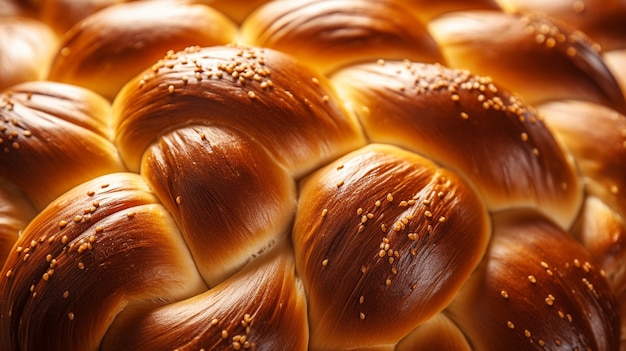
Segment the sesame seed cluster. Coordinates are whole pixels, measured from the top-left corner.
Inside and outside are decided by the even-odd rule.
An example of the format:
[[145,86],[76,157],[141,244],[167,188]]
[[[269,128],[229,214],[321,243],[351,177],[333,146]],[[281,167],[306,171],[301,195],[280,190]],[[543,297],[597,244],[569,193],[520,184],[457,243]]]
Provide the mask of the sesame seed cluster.
[[0,350],[474,350],[626,350],[626,182],[626,6],[623,1],[578,0],[534,1],[508,0],[437,1],[410,0],[96,1],[49,0],[38,2],[0,0]]

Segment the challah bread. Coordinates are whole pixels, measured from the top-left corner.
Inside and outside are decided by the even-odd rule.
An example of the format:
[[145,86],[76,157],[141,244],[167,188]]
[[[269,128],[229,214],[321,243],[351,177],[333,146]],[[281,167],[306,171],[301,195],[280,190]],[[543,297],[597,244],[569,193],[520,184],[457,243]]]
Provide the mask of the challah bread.
[[0,138],[0,176],[13,183],[26,194],[39,211],[51,201],[73,187],[96,176],[125,170],[116,148],[111,141],[111,105],[105,99],[91,91],[71,85],[44,81],[21,83],[4,91],[0,97],[0,130],[3,134]]
[[417,16],[423,21],[427,22],[443,14],[454,12],[460,12],[472,10],[500,10],[499,4],[493,0],[442,0],[438,1],[420,0],[403,0],[403,2],[412,8]]
[[126,2],[129,0],[83,0],[79,1],[71,0],[47,0],[43,1],[38,1],[41,3],[38,11],[38,15],[41,20],[50,25],[59,35],[63,35],[79,22],[85,18],[99,11],[115,4]]
[[0,91],[22,82],[44,79],[57,48],[58,38],[51,28],[42,22],[28,17],[0,17],[0,42],[2,46],[2,53],[0,57]]
[[293,252],[288,243],[284,241],[273,250],[214,288],[185,300],[150,309],[139,309],[133,313],[126,313],[113,324],[103,342],[103,349],[108,350],[130,349],[135,350],[272,350],[306,350],[308,337],[307,306],[305,293],[300,282],[295,273]]
[[466,334],[470,342],[476,350],[520,350],[543,349],[557,350],[563,348],[574,350],[619,350],[620,321],[619,306],[605,278],[605,274],[597,265],[589,253],[579,242],[548,219],[535,212],[523,214],[518,211],[493,215],[494,230],[488,253],[479,268],[448,309],[451,318]]
[[0,18],[6,19],[12,17],[22,17],[20,16],[28,17],[32,17],[34,12],[36,12],[32,5],[25,1],[19,0],[0,0]]
[[[224,14],[239,25],[254,11],[269,0],[241,0],[237,1],[229,0],[174,0],[177,1],[204,4],[213,8]],[[160,0],[151,0],[155,2]]]
[[440,313],[419,326],[406,337],[399,342],[395,350],[400,351],[428,350],[447,351],[471,351],[473,350],[463,333],[444,313]]
[[569,101],[558,101],[542,104],[537,107],[543,116],[546,124],[554,131],[554,135],[564,144],[574,157],[581,172],[588,193],[599,197],[622,216],[626,216],[626,116],[606,107],[588,102],[568,100]]
[[412,153],[390,146],[372,144],[330,163],[306,178],[300,186],[300,201],[296,215],[292,239],[296,255],[297,269],[308,295],[311,339],[310,348],[317,350],[346,350],[375,348],[390,349],[413,329],[438,313],[448,305],[481,259],[489,240],[490,226],[485,206],[470,186],[454,173],[438,167],[430,161]]
[[[626,104],[618,83],[602,58],[599,47],[582,32],[573,29],[564,24],[539,14],[508,14],[496,11],[464,11],[441,16],[429,23],[429,29],[439,45],[448,64],[452,67],[467,69],[476,74],[487,75],[508,89],[520,94],[527,103],[534,104],[552,100],[565,99],[578,99],[603,104],[623,112],[626,111]],[[480,54],[487,51],[488,55]]]
[[153,2],[140,1],[112,6],[85,18],[65,34],[50,68],[48,79],[78,85],[92,90],[112,100],[127,81],[162,57],[163,53],[172,49],[177,51],[191,45],[209,46],[229,43],[234,40],[237,29],[234,23],[221,13],[207,6],[174,2],[157,1]]
[[17,241],[19,232],[35,217],[38,211],[33,206],[25,195],[14,185],[5,179],[0,178],[0,260],[4,263],[15,242]]
[[[590,252],[598,264],[606,273],[606,277],[618,300],[622,317],[626,312],[626,267],[623,262],[626,258],[626,224],[622,216],[597,197],[590,196],[586,199],[581,215],[573,227],[571,232]],[[621,329],[622,335],[626,335],[626,324],[622,322]],[[626,346],[626,340],[622,339],[622,351]]]
[[451,168],[457,169],[476,186],[492,211],[515,207],[536,207],[547,213],[564,228],[568,228],[574,220],[579,210],[582,197],[582,189],[572,160],[554,138],[533,108],[525,104],[516,96],[501,88],[489,78],[474,75],[467,71],[449,69],[442,66],[408,62],[390,61],[351,66],[332,75],[332,81],[344,98],[350,102],[370,140],[374,142],[397,144],[426,156]]
[[[394,0],[373,1],[365,0],[333,0],[307,1],[274,1],[266,3],[246,18],[241,27],[240,40],[250,45],[271,48],[294,55],[307,64],[328,73],[347,65],[359,62],[381,59],[406,59],[425,62],[443,62],[442,56],[433,39],[419,19],[412,15],[411,11],[403,4]],[[351,23],[350,29],[346,29],[345,23]]]
[[619,0],[553,0],[548,2],[539,0],[496,0],[502,9],[508,12],[532,12],[545,14],[569,25],[586,34],[602,47],[602,51],[611,51],[623,47],[626,42],[626,27],[623,22],[626,15],[626,2]]
[[159,305],[196,295],[206,290],[182,237],[172,217],[163,207],[140,176],[132,173],[110,173],[77,186],[58,198],[47,207],[28,225],[4,266],[3,277],[0,287],[4,302],[0,311],[0,348],[4,350],[28,349],[37,350],[97,350],[108,328],[118,313],[131,308]]
[[614,50],[604,53],[603,58],[609,68],[620,86],[623,93],[626,99],[626,65],[623,63],[626,62],[626,45],[623,49],[619,50]]
[[623,219],[626,214],[626,200],[624,180],[626,176],[626,164],[623,159],[626,155],[626,117],[616,111],[603,106],[587,102],[570,100],[550,102],[537,107],[545,117],[546,124],[554,131],[556,135],[575,157],[588,195],[583,210],[571,232],[581,242],[588,248],[600,266],[607,274],[608,280],[618,297],[623,311],[626,305],[626,283],[623,263],[626,258],[626,248],[623,241],[626,230]]
[[288,236],[296,202],[296,185],[289,173],[272,158],[260,144],[239,131],[217,126],[189,125],[164,133],[145,153],[140,171],[152,189],[175,219],[190,249],[197,267],[208,286],[213,287],[238,270],[246,263],[269,249]]
[[151,68],[140,74],[127,84],[113,103],[116,142],[123,158],[130,170],[137,171],[143,154],[153,140],[162,133],[168,130],[195,124],[224,125],[241,131],[260,142],[276,160],[286,167],[290,174],[299,176],[330,160],[363,145],[365,141],[357,121],[338,100],[334,91],[326,77],[302,64],[285,54],[275,50],[231,45],[206,48],[192,47],[177,53],[170,53]]
[[[88,15],[66,32],[54,68],[65,83],[32,82],[7,89],[0,111],[0,188],[0,228],[8,222],[6,239],[15,241],[0,272],[0,350],[219,350],[242,349],[267,350],[577,350],[610,351],[626,350],[626,313],[621,176],[626,166],[609,155],[619,157],[625,92],[619,90],[620,45],[603,52],[592,35],[537,12],[525,14],[500,10],[494,1],[390,1],[183,0],[135,2],[109,6]],[[342,35],[357,29],[368,30],[371,46],[323,59],[319,48],[333,43],[334,36],[308,36],[307,26]],[[422,57],[395,57],[406,48],[373,41],[392,22],[392,39],[419,28],[415,43],[435,43],[417,49],[437,53],[436,65]],[[267,31],[267,43],[298,37],[302,44],[274,48],[253,42],[255,26],[266,17],[288,19],[290,33]],[[597,134],[558,124],[557,106],[564,106],[573,123],[607,123]],[[25,0],[18,5],[41,17],[45,7],[64,0]],[[220,45],[199,42],[195,28],[212,27]],[[88,44],[101,50],[102,60],[87,55]],[[171,34],[191,40],[166,41],[162,36]],[[137,60],[114,50],[130,48]],[[91,76],[106,64],[108,76]],[[306,47],[310,54],[299,56],[296,47]],[[0,57],[9,56],[2,41]]]

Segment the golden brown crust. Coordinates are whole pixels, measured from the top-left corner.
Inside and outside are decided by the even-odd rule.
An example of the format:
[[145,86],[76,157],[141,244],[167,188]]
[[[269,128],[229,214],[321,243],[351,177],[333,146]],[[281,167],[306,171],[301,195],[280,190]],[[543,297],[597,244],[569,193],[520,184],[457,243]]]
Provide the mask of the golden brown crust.
[[294,181],[283,167],[277,164],[258,143],[235,131],[221,127],[199,125],[181,128],[163,135],[145,153],[141,171],[154,191],[177,222],[196,262],[197,267],[209,286],[215,286],[251,260],[288,236],[296,202],[296,189]]
[[206,6],[162,1],[144,1],[111,6],[88,17],[74,27],[64,36],[59,49],[50,68],[49,79],[86,87],[112,100],[125,83],[140,72],[149,67],[169,50],[181,50],[190,45],[198,45],[207,46],[225,44],[234,40],[237,28],[231,21],[219,12]]
[[284,241],[280,246],[262,257],[213,289],[185,300],[151,310],[130,311],[121,315],[112,327],[102,346],[102,351],[123,349],[142,350],[168,349],[213,350],[291,350],[296,351],[307,350],[308,340],[308,326],[306,310],[306,298],[300,282],[296,276],[291,248]]
[[[100,177],[76,187],[54,201],[29,224],[5,264],[0,282],[0,292],[7,303],[1,305],[0,326],[2,349],[96,350],[112,319],[124,308],[136,304],[162,304],[195,295],[206,289],[173,220],[138,174],[116,173]],[[55,325],[55,333],[50,333],[50,325]]]
[[125,170],[114,144],[110,141],[111,130],[109,125],[111,116],[110,104],[100,96],[90,91],[70,85],[43,81],[19,84],[5,91],[0,97],[0,176],[10,181],[27,194],[38,210],[63,193],[78,184],[99,175]]
[[301,183],[301,194],[293,232],[297,268],[308,294],[311,329],[311,348],[316,349],[351,349],[394,345],[413,329],[444,309],[481,259],[489,239],[490,225],[484,205],[470,186],[454,173],[438,167],[429,160],[392,146],[372,144],[343,157],[315,172]]
[[606,280],[604,273],[587,250],[576,240],[549,220],[534,212],[511,212],[493,216],[494,230],[489,250],[482,264],[448,309],[450,316],[466,334],[473,347],[478,350],[502,350],[521,351],[537,347],[549,349],[588,350],[618,350],[620,330],[619,306]]
[[[443,63],[443,57],[434,41],[422,23],[401,3],[391,0],[376,1],[360,0],[325,0],[321,1],[277,1],[269,2],[247,17],[241,27],[241,37],[243,41],[252,45],[276,49],[295,56],[306,64],[327,73],[350,64],[378,59],[410,59],[418,62]],[[350,23],[349,29],[345,24]]]
[[612,50],[620,48],[626,48],[626,26],[624,26],[624,19],[626,15],[626,2],[619,0],[554,0],[550,1],[534,0],[497,0],[503,9],[509,12],[532,12],[543,13],[566,23],[570,26],[587,34],[605,50]]
[[582,174],[587,192],[600,198],[623,216],[626,215],[626,116],[603,106],[581,101],[558,101],[537,106],[544,118],[545,122],[573,155]]
[[[626,81],[626,1],[615,0],[0,0],[0,82],[28,80],[0,92],[0,350],[213,350],[508,351],[545,350],[626,351]],[[18,33],[3,41],[2,27],[18,15],[36,19],[44,34]],[[498,5],[506,2],[520,5],[501,12]]]
[[395,350],[398,351],[414,351],[419,350],[442,351],[471,351],[473,350],[463,333],[444,313],[440,313],[435,316],[423,324],[419,326],[405,338],[399,342]]
[[0,178],[0,265],[4,263],[11,249],[18,238],[19,234],[36,215],[37,211],[24,194],[12,184],[4,179]]
[[581,185],[573,164],[534,110],[513,94],[501,88],[489,78],[434,65],[395,61],[366,64],[343,69],[331,78],[346,100],[350,101],[371,141],[401,145],[459,171],[476,186],[491,210],[497,211],[505,208],[530,206],[540,208],[566,228],[572,223],[580,207],[582,195]]
[[417,16],[423,21],[427,22],[447,13],[455,12],[459,12],[471,10],[500,10],[498,0],[441,0],[437,1],[425,0],[403,0],[403,2],[412,8]]
[[79,22],[85,18],[107,7],[112,5],[129,1],[130,0],[83,0],[79,1],[71,0],[47,0],[41,2],[38,12],[41,19],[52,27],[59,35],[63,35]]
[[169,54],[152,68],[127,84],[113,104],[116,127],[116,142],[130,170],[137,170],[143,153],[147,147],[158,135],[181,126],[192,124],[208,124],[223,125],[245,132],[252,138],[257,140],[294,175],[299,176],[336,157],[363,145],[365,141],[357,122],[338,101],[332,88],[326,78],[302,65],[289,56],[274,50],[232,46],[220,46],[208,48],[189,48],[183,52]]
[[603,54],[603,58],[609,68],[620,86],[625,98],[626,98],[626,48],[624,49],[619,49],[606,52]]
[[57,48],[58,39],[55,33],[44,23],[28,17],[0,17],[0,91],[12,86],[23,82],[43,79],[46,75],[51,61]]
[[626,268],[624,264],[626,257],[626,224],[622,216],[595,196],[589,196],[586,200],[582,211],[571,232],[590,252],[599,265],[606,273],[606,277],[620,304],[622,321],[622,342],[626,342]]
[[475,11],[450,14],[439,18],[430,23],[429,29],[440,46],[446,60],[451,67],[468,69],[476,74],[489,76],[504,87],[521,95],[528,103],[535,104],[545,101],[564,99],[579,99],[603,104],[626,112],[626,102],[617,82],[603,60],[598,48],[586,35],[563,24],[538,14],[516,15],[493,11]]
[[182,2],[204,4],[216,9],[230,18],[238,24],[240,24],[256,9],[270,0],[241,0],[237,1],[229,0],[176,0]]
[[9,17],[18,17],[22,16],[27,17],[36,17],[38,10],[35,5],[28,1],[20,0],[0,0],[0,18],[5,19]]

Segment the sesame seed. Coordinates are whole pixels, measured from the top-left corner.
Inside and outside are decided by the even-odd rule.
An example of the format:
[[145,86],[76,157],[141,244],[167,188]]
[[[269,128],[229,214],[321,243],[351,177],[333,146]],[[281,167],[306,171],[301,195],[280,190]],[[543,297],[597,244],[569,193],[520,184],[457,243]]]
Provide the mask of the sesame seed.
[[75,316],[74,313],[70,312],[67,314],[68,319],[70,320],[74,320]]
[[324,259],[322,262],[322,266],[324,266],[324,267],[328,265],[328,259]]
[[504,299],[508,299],[509,297],[509,295],[507,291],[503,290],[500,293],[500,294]]
[[365,319],[365,314],[361,312],[359,316],[360,319],[363,320]]
[[514,323],[510,321],[507,321],[507,327],[510,329],[514,329],[515,327]]
[[324,217],[327,215],[328,211],[327,207],[326,209],[325,207],[322,211],[321,216]]

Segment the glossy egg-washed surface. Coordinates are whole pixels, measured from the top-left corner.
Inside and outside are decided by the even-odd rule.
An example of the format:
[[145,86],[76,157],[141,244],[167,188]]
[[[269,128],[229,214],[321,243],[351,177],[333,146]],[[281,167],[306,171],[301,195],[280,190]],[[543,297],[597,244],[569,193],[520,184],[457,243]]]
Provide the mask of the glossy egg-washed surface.
[[626,350],[623,318],[626,314],[626,168],[625,37],[623,1],[484,1],[356,0],[286,1],[29,1],[0,0],[0,262],[0,350],[474,350]]

